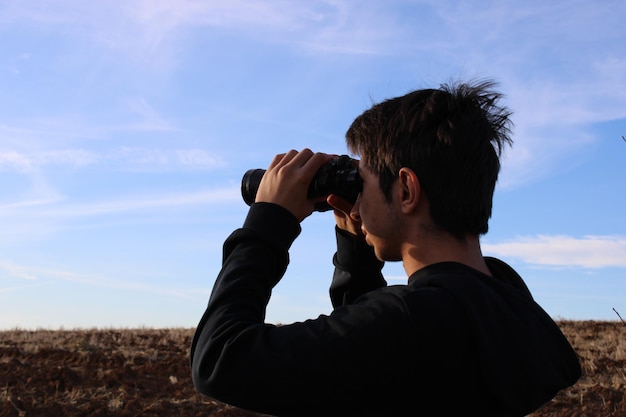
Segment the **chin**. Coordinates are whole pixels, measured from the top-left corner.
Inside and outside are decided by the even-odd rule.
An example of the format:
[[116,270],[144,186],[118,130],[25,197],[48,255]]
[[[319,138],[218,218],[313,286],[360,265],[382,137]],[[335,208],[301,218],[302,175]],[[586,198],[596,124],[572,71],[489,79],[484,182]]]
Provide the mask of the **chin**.
[[387,262],[395,262],[400,261],[403,259],[401,257],[397,255],[391,254],[380,249],[373,245],[370,246],[374,246],[374,249],[375,255],[380,261]]

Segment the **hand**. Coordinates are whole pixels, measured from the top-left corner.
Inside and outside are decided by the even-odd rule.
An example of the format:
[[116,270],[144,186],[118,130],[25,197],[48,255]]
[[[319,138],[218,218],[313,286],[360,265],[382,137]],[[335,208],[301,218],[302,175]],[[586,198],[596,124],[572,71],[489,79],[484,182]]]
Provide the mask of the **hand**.
[[291,212],[300,222],[313,212],[314,204],[320,199],[307,199],[308,188],[313,178],[322,165],[332,157],[322,153],[314,153],[307,148],[299,152],[292,150],[284,154],[276,155],[263,176],[258,189],[255,202],[268,202],[280,205]]
[[335,220],[338,228],[347,232],[356,237],[365,237],[361,229],[361,220],[357,212],[353,210],[354,204],[343,198],[334,194],[328,196],[327,201],[334,209]]

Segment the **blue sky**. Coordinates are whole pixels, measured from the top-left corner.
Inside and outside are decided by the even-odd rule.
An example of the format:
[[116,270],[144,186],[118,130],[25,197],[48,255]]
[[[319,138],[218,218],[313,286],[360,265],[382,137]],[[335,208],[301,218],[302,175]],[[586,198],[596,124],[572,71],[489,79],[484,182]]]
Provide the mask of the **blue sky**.
[[[265,168],[275,153],[307,147],[328,153],[345,153],[344,134],[351,121],[375,102],[456,79],[491,78],[499,82],[507,104],[514,112],[514,147],[506,151],[489,233],[482,239],[484,254],[503,258],[520,272],[539,303],[556,318],[617,320],[614,309],[626,317],[626,220],[625,206],[626,114],[626,3],[622,1],[373,1],[133,0],[119,1],[41,0],[32,2],[0,0],[0,328],[149,327],[196,326],[221,265],[221,247],[225,238],[242,223],[247,211],[239,190],[242,174],[249,168]],[[316,213],[304,221],[302,234],[293,245],[288,273],[275,290],[266,315],[269,322],[289,323],[331,312],[328,291],[334,242],[332,213]],[[390,284],[400,284],[406,279],[400,264],[387,264],[384,269]]]

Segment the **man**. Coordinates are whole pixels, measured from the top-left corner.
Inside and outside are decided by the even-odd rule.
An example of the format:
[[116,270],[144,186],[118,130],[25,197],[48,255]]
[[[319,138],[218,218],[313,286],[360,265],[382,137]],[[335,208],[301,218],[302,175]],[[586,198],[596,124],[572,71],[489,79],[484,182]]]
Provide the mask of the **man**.
[[[490,82],[444,85],[439,89],[420,90],[377,104],[356,119],[346,134],[349,151],[361,156],[357,169],[363,181],[362,191],[354,205],[333,194],[326,199],[335,209],[338,250],[334,257],[335,272],[331,286],[333,313],[303,322],[279,327],[263,323],[271,291],[287,270],[289,247],[300,232],[299,223],[312,213],[316,199],[307,199],[307,187],[315,173],[331,156],[306,150],[276,156],[263,177],[256,198],[242,227],[225,241],[223,264],[206,311],[196,331],[191,350],[192,377],[197,390],[214,398],[253,411],[281,416],[522,416],[531,412],[578,379],[581,373],[577,356],[554,322],[533,300],[521,278],[505,262],[482,256],[478,237],[487,231],[502,147],[509,142],[509,112],[498,104],[500,97]],[[408,280],[407,285],[387,286],[381,272],[383,261],[402,261]]]

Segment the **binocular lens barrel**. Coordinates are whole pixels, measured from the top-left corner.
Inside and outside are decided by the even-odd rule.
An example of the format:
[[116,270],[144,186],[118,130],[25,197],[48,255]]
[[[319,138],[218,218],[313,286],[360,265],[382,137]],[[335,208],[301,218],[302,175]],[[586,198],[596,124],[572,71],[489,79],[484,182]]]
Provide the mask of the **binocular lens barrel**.
[[255,200],[259,185],[264,174],[266,170],[262,169],[249,169],[244,175],[242,180],[241,189],[242,196],[245,203],[249,206],[253,204]]
[[[332,159],[321,167],[313,179],[308,190],[308,198],[321,197],[332,194],[336,194],[354,203],[360,192],[362,187],[362,181],[358,173],[355,160],[346,155],[343,155]],[[241,190],[242,196],[245,203],[250,206],[255,202],[257,192],[262,178],[266,171],[263,169],[250,169],[244,175],[242,179]],[[315,211],[325,211],[333,209],[325,202],[318,202],[315,207]]]

